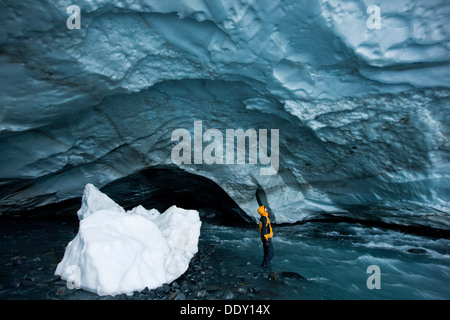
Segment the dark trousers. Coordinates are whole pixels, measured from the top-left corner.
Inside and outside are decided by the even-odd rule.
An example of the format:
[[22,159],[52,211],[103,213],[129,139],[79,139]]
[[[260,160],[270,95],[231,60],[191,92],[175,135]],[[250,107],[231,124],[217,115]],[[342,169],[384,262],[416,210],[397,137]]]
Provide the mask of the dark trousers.
[[262,264],[263,267],[265,267],[269,265],[274,255],[274,250],[272,242],[270,238],[269,239],[268,241],[264,239],[263,242],[263,246],[264,258]]

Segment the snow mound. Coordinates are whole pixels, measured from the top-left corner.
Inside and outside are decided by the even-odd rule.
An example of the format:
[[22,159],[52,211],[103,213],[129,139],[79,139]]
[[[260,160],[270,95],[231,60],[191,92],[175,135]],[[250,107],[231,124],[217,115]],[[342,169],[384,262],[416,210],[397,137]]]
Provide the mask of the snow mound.
[[95,186],[91,184],[86,184],[84,192],[82,199],[82,205],[77,214],[80,221],[97,211],[103,210],[107,210],[121,212],[125,212],[125,210],[106,195],[99,191]]
[[124,293],[130,295],[135,291],[140,291],[146,288],[153,289],[158,287],[165,283],[169,283],[181,276],[188,268],[190,260],[198,251],[198,242],[201,224],[198,211],[194,210],[187,210],[173,206],[161,214],[155,209],[147,210],[142,206],[136,207],[129,211],[125,210],[91,184],[87,184],[84,191],[81,209],[77,212],[80,222],[78,234],[67,246],[63,259],[58,265],[55,274],[77,287],[102,295],[115,295]]

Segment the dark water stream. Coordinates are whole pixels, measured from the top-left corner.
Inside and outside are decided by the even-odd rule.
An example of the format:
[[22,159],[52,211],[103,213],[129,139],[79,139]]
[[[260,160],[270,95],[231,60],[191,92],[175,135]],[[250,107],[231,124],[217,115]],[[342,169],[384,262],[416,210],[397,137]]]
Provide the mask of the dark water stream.
[[[274,226],[275,235],[274,239],[275,255],[270,269],[263,269],[260,265],[262,258],[262,250],[256,226],[227,226],[210,222],[203,222],[199,242],[199,251],[191,261],[188,271],[174,282],[151,291],[137,292],[131,296],[100,296],[86,291],[68,288],[67,283],[54,275],[55,268],[63,256],[65,247],[76,235],[78,228],[77,219],[53,220],[10,220],[0,222],[0,299],[147,299],[156,300],[263,299],[291,300],[296,299],[450,299],[450,240],[406,233],[398,231],[345,222],[334,223],[326,222],[315,222],[286,226]],[[379,279],[380,289],[368,289],[367,280],[372,274],[367,272],[367,268],[373,265],[378,266],[380,272]]]

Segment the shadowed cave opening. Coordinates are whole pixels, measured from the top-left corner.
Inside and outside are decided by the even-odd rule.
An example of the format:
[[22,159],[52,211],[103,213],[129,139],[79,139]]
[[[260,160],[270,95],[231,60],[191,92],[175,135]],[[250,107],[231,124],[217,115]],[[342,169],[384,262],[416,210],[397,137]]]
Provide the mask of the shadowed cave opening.
[[155,208],[162,213],[173,205],[186,209],[192,209],[199,210],[201,219],[226,225],[243,225],[252,221],[228,194],[223,189],[210,179],[197,175],[189,173],[175,166],[158,166],[145,169],[123,178],[118,179],[101,188],[101,191],[106,194],[125,209],[130,209],[140,204],[147,209]]
[[[156,209],[162,213],[173,205],[186,209],[193,209],[198,210],[202,221],[232,226],[247,226],[252,220],[224,190],[213,181],[205,177],[187,172],[175,166],[169,165],[164,165],[144,169],[109,183],[99,189],[127,211],[141,204],[146,209]],[[59,202],[36,207],[1,215],[2,220],[56,220],[60,219],[78,221],[77,212],[81,206],[81,197],[76,197]]]

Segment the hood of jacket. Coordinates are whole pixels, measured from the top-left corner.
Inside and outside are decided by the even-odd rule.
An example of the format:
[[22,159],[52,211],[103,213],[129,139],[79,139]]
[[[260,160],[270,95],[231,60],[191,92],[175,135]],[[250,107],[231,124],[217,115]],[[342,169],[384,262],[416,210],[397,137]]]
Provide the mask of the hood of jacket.
[[262,216],[268,217],[268,212],[265,212],[265,206],[260,206],[258,209],[258,213]]

